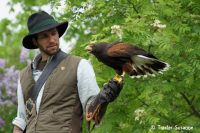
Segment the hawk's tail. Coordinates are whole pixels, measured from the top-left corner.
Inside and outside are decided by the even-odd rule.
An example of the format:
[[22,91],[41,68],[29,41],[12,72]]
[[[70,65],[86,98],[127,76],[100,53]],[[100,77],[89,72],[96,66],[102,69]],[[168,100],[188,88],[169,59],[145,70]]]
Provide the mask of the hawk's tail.
[[167,69],[171,66],[169,64],[159,60],[155,58],[148,57],[143,55],[134,55],[132,58],[133,63],[132,66],[132,71],[128,74],[132,77],[130,78],[135,78],[135,77],[137,78],[151,76],[155,76],[156,73],[162,73],[164,71],[169,70]]

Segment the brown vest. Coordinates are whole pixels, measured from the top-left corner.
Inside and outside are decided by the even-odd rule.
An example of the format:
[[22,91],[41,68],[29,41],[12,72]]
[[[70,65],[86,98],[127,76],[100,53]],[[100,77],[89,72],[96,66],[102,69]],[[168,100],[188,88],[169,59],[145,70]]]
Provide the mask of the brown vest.
[[[26,133],[80,133],[82,129],[82,118],[83,120],[82,112],[82,108],[78,93],[77,84],[77,70],[80,59],[79,57],[69,55],[53,70],[52,74],[48,78],[45,84],[44,90],[40,106],[39,111],[37,115],[35,110],[30,118],[28,119]],[[32,75],[32,71],[30,66],[23,69],[20,75],[20,80],[23,92],[24,98],[25,103],[30,96],[29,93],[35,82]]]

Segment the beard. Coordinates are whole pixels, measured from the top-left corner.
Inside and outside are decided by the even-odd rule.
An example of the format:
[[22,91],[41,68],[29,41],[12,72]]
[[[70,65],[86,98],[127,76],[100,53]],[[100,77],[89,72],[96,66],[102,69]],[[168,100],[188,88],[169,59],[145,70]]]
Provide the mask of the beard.
[[59,46],[58,42],[57,44],[53,44],[46,47],[42,47],[44,46],[38,45],[38,46],[41,52],[49,56],[55,55],[60,49]]

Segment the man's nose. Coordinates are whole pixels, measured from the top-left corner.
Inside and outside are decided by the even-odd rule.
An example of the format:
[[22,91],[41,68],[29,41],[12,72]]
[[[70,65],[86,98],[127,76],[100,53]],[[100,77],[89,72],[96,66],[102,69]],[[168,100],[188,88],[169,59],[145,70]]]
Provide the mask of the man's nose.
[[49,42],[55,42],[55,36],[50,35],[49,38]]

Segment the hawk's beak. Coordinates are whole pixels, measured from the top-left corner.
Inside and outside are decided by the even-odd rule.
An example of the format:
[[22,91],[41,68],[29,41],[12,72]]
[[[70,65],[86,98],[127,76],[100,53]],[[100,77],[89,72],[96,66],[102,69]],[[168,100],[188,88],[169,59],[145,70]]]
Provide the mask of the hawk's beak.
[[87,52],[91,53],[92,51],[92,47],[93,46],[89,45],[85,47],[85,50],[87,50]]

